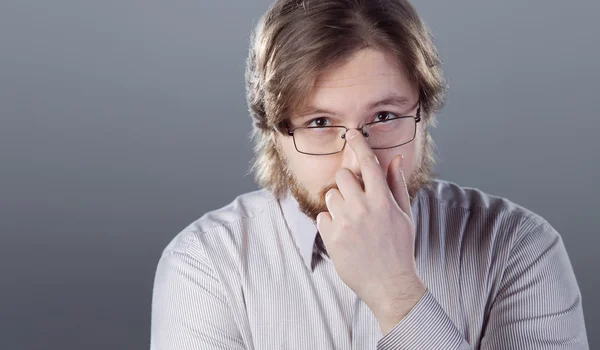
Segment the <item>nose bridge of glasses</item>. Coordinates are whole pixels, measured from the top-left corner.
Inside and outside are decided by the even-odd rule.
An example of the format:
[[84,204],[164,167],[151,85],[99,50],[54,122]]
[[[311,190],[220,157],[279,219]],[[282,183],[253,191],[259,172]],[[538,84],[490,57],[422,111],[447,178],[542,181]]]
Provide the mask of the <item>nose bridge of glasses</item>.
[[346,126],[345,130],[341,136],[342,139],[345,139],[346,134],[351,130],[357,130],[362,133],[364,137],[368,137],[369,135],[368,131],[364,129],[365,127],[365,125],[361,126],[363,127],[355,128],[347,128]]

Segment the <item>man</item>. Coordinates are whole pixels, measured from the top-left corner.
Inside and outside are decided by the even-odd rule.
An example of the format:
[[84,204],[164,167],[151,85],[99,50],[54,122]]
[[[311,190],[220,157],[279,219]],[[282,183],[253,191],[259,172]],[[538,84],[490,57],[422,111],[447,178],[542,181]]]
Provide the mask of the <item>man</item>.
[[253,169],[262,190],[243,194],[226,207],[207,213],[176,236],[165,250],[158,264],[153,296],[151,348],[160,349],[586,349],[587,344],[580,291],[560,236],[543,218],[507,200],[432,178],[433,144],[428,129],[435,124],[434,114],[443,106],[445,87],[440,61],[430,35],[412,6],[406,0],[279,0],[269,9],[254,33],[247,66],[247,95],[254,126],[255,157]]

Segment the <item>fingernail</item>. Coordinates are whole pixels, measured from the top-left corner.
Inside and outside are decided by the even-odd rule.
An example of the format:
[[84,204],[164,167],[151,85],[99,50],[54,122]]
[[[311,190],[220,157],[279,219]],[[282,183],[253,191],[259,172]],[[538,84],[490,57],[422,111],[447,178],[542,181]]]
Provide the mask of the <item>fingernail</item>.
[[402,169],[404,165],[404,157],[401,153],[400,155],[400,168]]

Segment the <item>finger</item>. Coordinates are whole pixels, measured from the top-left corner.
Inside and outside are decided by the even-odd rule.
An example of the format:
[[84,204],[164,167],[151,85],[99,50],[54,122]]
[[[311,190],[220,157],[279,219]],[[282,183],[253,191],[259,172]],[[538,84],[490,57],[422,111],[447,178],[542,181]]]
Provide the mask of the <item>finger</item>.
[[402,155],[398,155],[392,159],[389,166],[387,176],[387,182],[395,200],[403,212],[412,220],[413,220],[409,194],[408,192],[406,180],[402,169],[404,160]]
[[357,200],[364,196],[364,192],[361,184],[357,177],[350,170],[346,168],[340,168],[336,173],[335,179],[339,190],[345,201],[352,201]]
[[372,191],[378,191],[381,193],[386,190],[385,175],[375,154],[367,142],[365,137],[361,133],[356,130],[351,130],[346,133],[346,138],[348,143],[354,152],[359,162],[362,176],[365,186],[365,192]]
[[343,210],[344,200],[339,190],[334,187],[327,192],[325,197],[326,203],[329,213],[333,219],[340,216]]
[[331,235],[333,223],[332,224],[332,219],[331,215],[327,212],[321,212],[316,216],[317,226],[318,230],[326,246],[327,246],[326,242],[328,242]]

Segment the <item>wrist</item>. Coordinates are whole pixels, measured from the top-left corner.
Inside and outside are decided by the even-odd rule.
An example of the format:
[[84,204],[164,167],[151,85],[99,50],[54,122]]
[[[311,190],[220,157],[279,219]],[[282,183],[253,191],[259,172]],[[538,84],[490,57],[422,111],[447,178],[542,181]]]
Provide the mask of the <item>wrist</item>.
[[413,280],[404,284],[403,288],[395,288],[387,293],[376,301],[370,308],[379,323],[384,336],[392,330],[417,304],[426,292],[426,287],[422,281],[418,277]]

